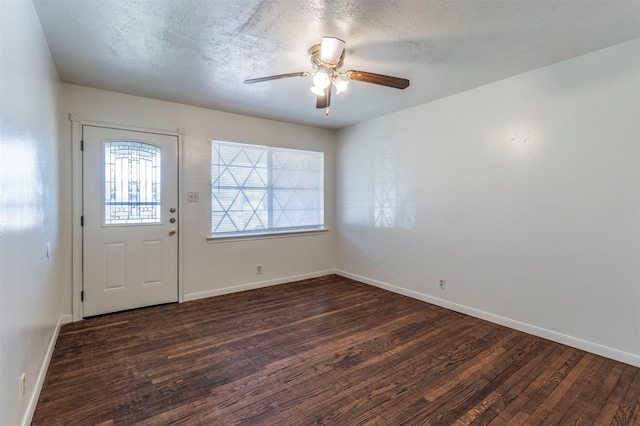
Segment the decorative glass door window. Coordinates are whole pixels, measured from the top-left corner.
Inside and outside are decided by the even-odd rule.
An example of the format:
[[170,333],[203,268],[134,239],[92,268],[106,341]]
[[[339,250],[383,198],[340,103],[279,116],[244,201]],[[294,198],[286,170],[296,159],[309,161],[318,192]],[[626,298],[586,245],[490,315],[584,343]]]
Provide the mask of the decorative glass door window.
[[161,223],[161,149],[154,145],[132,141],[112,141],[104,143],[104,225],[111,225]]

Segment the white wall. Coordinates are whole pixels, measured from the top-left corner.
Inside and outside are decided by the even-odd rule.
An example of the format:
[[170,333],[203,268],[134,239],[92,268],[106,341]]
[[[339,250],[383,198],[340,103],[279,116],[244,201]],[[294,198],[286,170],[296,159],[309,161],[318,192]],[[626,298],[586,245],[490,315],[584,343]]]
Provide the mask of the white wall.
[[[183,196],[192,191],[200,193],[200,203],[185,203],[185,211],[180,212],[180,231],[184,239],[184,295],[187,300],[238,290],[324,274],[335,268],[334,191],[335,136],[334,131],[255,118],[73,85],[62,84],[62,111],[78,114],[82,120],[94,121],[154,129],[175,131],[179,128],[185,129],[184,148],[184,169]],[[211,139],[322,151],[325,155],[325,222],[330,231],[326,233],[282,238],[207,243],[206,238],[211,232],[210,214],[211,178],[210,171]],[[71,160],[66,157],[63,174],[67,185],[71,187]],[[65,141],[71,143],[69,120],[62,124],[66,130]],[[263,265],[263,272],[260,276],[254,272],[257,264]],[[71,204],[71,195],[67,193],[65,203]]]
[[[636,40],[344,129],[338,133],[337,186],[338,268],[346,275],[640,366],[640,40]],[[446,289],[438,289],[438,279],[446,278]],[[381,211],[387,219],[375,221]]]
[[[59,213],[58,97],[59,87],[58,77],[32,3],[26,0],[5,0],[0,3],[0,118],[0,408],[0,424],[13,425],[28,421],[34,405],[38,381],[42,380],[47,358],[60,316],[59,298],[60,290],[58,271],[63,258],[60,254]],[[26,375],[25,399],[21,400],[19,382],[23,371]],[[46,254],[46,243],[50,243],[50,258]]]

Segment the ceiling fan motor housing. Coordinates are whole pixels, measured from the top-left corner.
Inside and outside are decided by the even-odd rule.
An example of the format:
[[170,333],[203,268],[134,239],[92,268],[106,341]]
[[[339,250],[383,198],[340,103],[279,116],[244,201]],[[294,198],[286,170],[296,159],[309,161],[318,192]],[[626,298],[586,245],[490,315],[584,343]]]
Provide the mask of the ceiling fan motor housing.
[[340,58],[338,62],[334,64],[323,62],[321,59],[321,44],[315,44],[309,48],[308,52],[310,61],[312,65],[313,69],[318,69],[319,67],[323,67],[329,69],[336,69],[342,66],[343,64],[346,49],[343,49]]

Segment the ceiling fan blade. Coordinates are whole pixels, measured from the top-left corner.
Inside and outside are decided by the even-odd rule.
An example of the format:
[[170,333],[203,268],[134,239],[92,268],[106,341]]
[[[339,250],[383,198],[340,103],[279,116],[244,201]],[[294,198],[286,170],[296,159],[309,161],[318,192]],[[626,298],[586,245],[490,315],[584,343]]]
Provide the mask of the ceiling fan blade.
[[324,96],[317,96],[316,103],[316,108],[320,109],[324,108],[328,108],[330,105],[331,96],[332,88],[332,84],[330,83],[324,90]]
[[410,85],[410,81],[407,79],[385,75],[377,74],[369,72],[358,71],[354,70],[350,70],[345,73],[348,79],[370,83],[399,89],[404,89]]
[[321,44],[321,50],[320,57],[321,61],[327,64],[334,65],[338,65],[343,58],[345,46],[346,43],[342,40],[334,37],[323,37]]
[[303,77],[311,74],[308,72],[296,72],[292,73],[282,74],[258,78],[244,80],[244,84],[250,84],[280,79],[284,78],[295,77]]

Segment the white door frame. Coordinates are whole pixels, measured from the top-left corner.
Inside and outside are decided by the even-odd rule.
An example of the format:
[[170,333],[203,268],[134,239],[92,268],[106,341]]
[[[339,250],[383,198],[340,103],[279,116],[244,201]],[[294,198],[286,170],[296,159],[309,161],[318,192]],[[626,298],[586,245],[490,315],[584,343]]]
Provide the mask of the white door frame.
[[[88,125],[123,130],[162,134],[178,137],[178,201],[179,223],[185,223],[185,205],[183,187],[183,150],[185,133],[184,129],[178,128],[177,131],[172,131],[126,126],[100,122],[82,120],[78,114],[70,113],[69,117],[71,125],[72,171],[72,266],[72,311],[73,321],[83,320],[83,302],[80,297],[83,288],[82,257],[83,250],[81,221],[82,211],[83,184],[82,177],[82,154],[81,150],[82,136],[82,125]],[[183,276],[184,272],[184,239],[183,234],[184,226],[180,226],[178,234],[178,303],[184,302]]]

